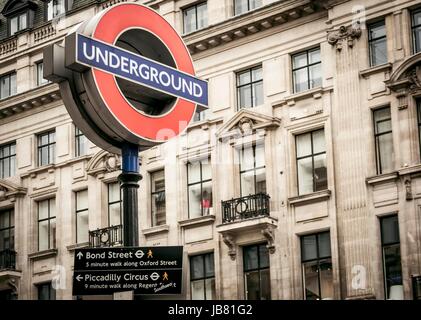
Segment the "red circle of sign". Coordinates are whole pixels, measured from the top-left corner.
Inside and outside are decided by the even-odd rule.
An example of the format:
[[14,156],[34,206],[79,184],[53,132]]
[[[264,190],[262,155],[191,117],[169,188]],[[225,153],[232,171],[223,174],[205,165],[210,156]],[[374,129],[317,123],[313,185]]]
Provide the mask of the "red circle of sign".
[[[174,107],[165,115],[158,117],[149,117],[137,111],[125,98],[119,88],[114,75],[93,68],[94,79],[107,107],[118,121],[131,132],[141,138],[154,141],[165,141],[183,131],[193,117],[195,110],[195,104],[178,97]],[[169,23],[162,17],[154,11],[146,7],[135,4],[122,4],[109,9],[100,19],[93,33],[94,38],[113,45],[122,32],[134,28],[141,28],[154,34],[165,44],[174,58],[177,69],[194,76],[194,69],[190,55],[181,38]]]

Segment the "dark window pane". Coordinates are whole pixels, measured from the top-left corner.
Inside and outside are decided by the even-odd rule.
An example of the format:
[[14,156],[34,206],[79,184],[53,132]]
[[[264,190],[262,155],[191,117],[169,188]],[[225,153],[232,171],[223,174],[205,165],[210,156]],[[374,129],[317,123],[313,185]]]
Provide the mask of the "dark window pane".
[[321,297],[321,298],[326,300],[329,299],[329,300],[333,299],[333,275],[331,259],[327,259],[319,262],[320,283]]
[[264,244],[259,246],[259,264],[260,262],[259,268],[268,268],[269,266],[269,253],[266,244]]
[[382,64],[387,63],[387,43],[385,38],[377,40],[371,42],[370,46],[371,54],[371,65],[374,66]]
[[387,246],[383,248],[384,270],[385,275],[386,297],[387,299],[396,300],[403,300],[402,270],[401,266],[401,262],[400,245]]
[[190,259],[190,268],[191,278],[192,280],[202,278],[205,276],[204,271],[204,267],[203,256],[201,255],[197,255],[199,256],[192,256]]
[[214,277],[214,254],[212,253],[210,254],[206,254],[205,257],[205,276],[208,277]]
[[322,233],[318,234],[318,244],[319,254],[319,258],[330,257],[331,255],[330,237],[330,233],[328,232],[324,232],[326,233]]
[[260,300],[260,298],[259,271],[255,271],[251,272],[247,272],[245,273],[246,291],[246,296],[247,300]]
[[302,261],[317,259],[317,239],[316,235],[308,235],[310,236],[305,236],[301,237],[301,247]]
[[261,294],[260,299],[263,300],[270,300],[271,296],[270,277],[270,270],[268,269],[264,270],[261,270],[260,273],[260,290]]
[[389,244],[398,243],[400,242],[399,233],[398,215],[394,215],[394,216],[382,218],[381,220],[382,240],[382,244],[385,245]]
[[320,299],[319,288],[318,268],[318,264],[316,260],[315,262],[313,262],[303,263],[303,277],[304,283],[305,299],[308,300],[316,300]]
[[259,268],[258,267],[258,247],[256,246],[253,246],[249,247],[245,247],[243,251],[244,255],[244,270],[246,271]]

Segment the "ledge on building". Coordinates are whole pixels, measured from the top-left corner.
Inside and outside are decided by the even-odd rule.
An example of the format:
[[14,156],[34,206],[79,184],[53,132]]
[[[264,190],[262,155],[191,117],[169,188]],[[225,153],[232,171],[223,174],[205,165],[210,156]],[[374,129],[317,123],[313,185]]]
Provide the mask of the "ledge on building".
[[278,219],[270,216],[258,216],[258,217],[241,220],[237,220],[232,222],[224,223],[216,226],[216,231],[223,234],[226,233],[233,233],[246,231],[253,230],[260,230],[265,229],[269,227],[277,227]]
[[42,166],[37,167],[33,169],[31,169],[21,174],[21,178],[27,178],[29,175],[31,178],[35,178],[38,174],[45,172],[52,173],[54,172],[56,168],[56,164],[52,163],[54,164],[50,164]]
[[374,176],[366,178],[366,180],[367,184],[372,185],[387,182],[393,181],[397,179],[399,174],[395,171],[396,172],[387,173]]
[[398,172],[400,176],[412,174],[416,174],[421,173],[421,164],[417,164],[415,165],[403,167],[398,170]]
[[285,97],[284,99],[276,101],[277,102],[272,103],[272,107],[275,108],[287,105],[291,107],[295,105],[296,101],[298,101],[310,98],[316,99],[320,99],[325,92],[328,92],[333,90],[333,86],[325,87],[320,87],[322,86],[292,94]]
[[14,278],[19,278],[22,276],[22,272],[23,271],[19,270],[3,269],[5,270],[0,270],[0,280],[2,280]]
[[202,216],[194,218],[183,220],[182,220],[178,222],[179,226],[183,228],[188,227],[192,227],[202,225],[213,224],[215,220],[215,215],[204,215],[206,216]]
[[376,300],[376,299],[375,295],[371,294],[362,294],[364,295],[359,295],[347,297],[346,296],[345,300]]
[[35,260],[48,258],[51,257],[56,256],[58,252],[58,249],[54,248],[56,249],[51,249],[35,252],[32,253],[28,255],[28,258],[31,259]]
[[199,121],[191,122],[187,128],[187,131],[191,131],[191,130],[199,128],[203,130],[208,128],[211,125],[221,123],[223,122],[223,117],[216,117],[218,118],[206,119]]
[[368,68],[360,71],[359,74],[364,78],[366,78],[373,74],[382,72],[391,71],[392,69],[392,63],[387,63],[383,64]]
[[331,195],[331,191],[328,189],[320,191],[319,191],[307,194],[291,197],[287,199],[290,205],[298,206],[301,205],[308,203],[323,201],[329,199]]
[[164,233],[168,233],[169,231],[169,225],[167,224],[163,224],[165,225],[161,225],[148,228],[144,229],[142,229],[142,233],[146,236],[155,235],[155,234]]
[[76,250],[76,249],[80,249],[89,247],[89,242],[85,242],[83,243],[78,243],[70,245],[66,247],[69,252],[72,252]]

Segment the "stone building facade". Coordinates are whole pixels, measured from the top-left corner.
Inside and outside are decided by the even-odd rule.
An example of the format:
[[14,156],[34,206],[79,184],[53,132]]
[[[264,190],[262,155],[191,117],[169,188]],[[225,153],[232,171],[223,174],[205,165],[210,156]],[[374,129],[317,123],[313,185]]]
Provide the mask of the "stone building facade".
[[[139,2],[154,8],[176,28],[190,50],[198,76],[209,81],[210,110],[200,113],[180,137],[141,153],[141,179],[139,193],[139,234],[142,246],[184,245],[183,287],[181,296],[160,298],[203,299],[414,299],[421,297],[421,152],[420,148],[421,96],[421,1],[274,0],[150,0]],[[121,215],[118,182],[120,157],[97,148],[75,127],[62,103],[58,86],[42,79],[42,50],[48,44],[61,41],[67,32],[96,13],[122,1],[82,0],[1,0],[0,11],[0,298],[17,299],[72,299],[72,268],[75,248],[102,245],[121,245]]]

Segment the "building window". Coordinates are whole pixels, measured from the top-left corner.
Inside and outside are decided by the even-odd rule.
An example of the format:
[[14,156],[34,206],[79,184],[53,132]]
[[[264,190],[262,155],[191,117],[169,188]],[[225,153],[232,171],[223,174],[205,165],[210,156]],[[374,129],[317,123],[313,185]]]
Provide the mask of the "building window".
[[412,12],[412,29],[413,45],[413,49],[414,53],[417,53],[421,51],[421,9],[415,10],[417,11]]
[[0,99],[4,99],[17,93],[16,74],[15,72],[6,75],[0,76]]
[[50,282],[48,283],[46,283],[37,285],[38,299],[39,300],[56,300],[56,290],[52,287],[52,283]]
[[8,249],[13,250],[14,248],[14,211],[13,209],[10,209],[6,210],[0,211],[0,251],[6,250]]
[[262,0],[234,0],[234,15],[239,15],[243,13],[247,12],[262,6]]
[[240,183],[241,197],[245,196],[252,195],[260,193],[266,193],[266,185],[265,162],[264,147],[263,143],[258,145],[254,145],[247,147],[242,147],[239,151],[239,157]]
[[209,115],[209,109],[205,109],[207,110],[200,111],[196,111],[194,115],[193,122],[197,122],[207,120]]
[[369,52],[370,58],[370,66],[374,66],[382,64],[387,63],[387,43],[385,21],[383,20],[378,22],[368,25]]
[[199,4],[194,5],[183,10],[184,32],[185,34],[207,27],[208,22],[207,19],[207,1]]
[[395,300],[403,300],[402,270],[401,265],[400,239],[399,234],[399,229],[398,216],[395,215],[380,218],[383,265],[385,293],[386,299]]
[[246,300],[270,300],[271,296],[269,261],[269,255],[266,243],[243,247],[243,253],[245,289]]
[[16,143],[12,143],[0,146],[0,179],[2,179],[10,177],[15,175],[16,171]]
[[375,144],[377,174],[381,174],[383,173],[392,171],[394,167],[394,163],[393,159],[394,155],[391,118],[390,107],[386,107],[384,108],[373,110]]
[[25,12],[11,18],[9,18],[9,25],[10,35],[14,35],[17,32],[26,29],[28,26],[28,16],[27,12]]
[[151,215],[152,226],[162,225],[166,223],[166,207],[165,184],[165,179],[164,170],[161,170],[151,173],[151,202],[152,206]]
[[56,248],[56,224],[55,203],[55,199],[54,198],[50,199],[44,200],[37,202],[38,206],[38,250],[41,251]]
[[238,72],[236,76],[237,80],[237,97],[238,109],[245,108],[255,107],[263,104],[263,86],[262,67],[258,66],[253,68]]
[[196,255],[190,257],[190,273],[191,295],[192,300],[215,300],[215,282],[214,259],[214,253],[207,253],[209,254]]
[[38,166],[48,165],[49,164],[53,164],[55,160],[55,144],[56,146],[55,137],[55,132],[53,129],[52,131],[46,132],[38,135]]
[[322,85],[321,66],[321,59],[320,48],[316,48],[308,50],[299,53],[292,56],[292,62],[293,80],[294,92],[298,93],[299,92],[321,86]]
[[303,236],[301,238],[301,256],[302,264],[304,299],[310,300],[333,299],[333,278],[331,252],[330,239],[330,233],[328,232],[321,233]]
[[54,18],[62,16],[72,7],[73,1],[71,0],[50,0],[47,5],[47,20],[50,20]]
[[120,225],[122,224],[121,209],[121,193],[120,184],[119,182],[115,182],[113,183],[109,183],[108,186],[108,216],[109,226],[113,226]]
[[207,159],[203,161],[192,162],[187,164],[188,190],[189,214],[189,218],[193,218],[197,217],[211,214],[212,210],[212,179],[211,166],[210,159]]
[[326,150],[324,129],[314,131],[307,133],[298,135],[295,137],[296,145],[296,154],[298,189],[299,196],[300,195],[327,189],[327,178],[326,155]]
[[44,78],[43,73],[43,61],[36,63],[37,77],[37,86],[41,86],[48,83],[50,82],[48,80]]
[[79,191],[75,192],[75,199],[76,221],[76,243],[84,243],[89,241],[89,228],[88,223],[89,219],[88,208],[88,190]]
[[88,152],[88,140],[81,130],[76,127],[75,128],[75,156],[77,157],[86,155]]

